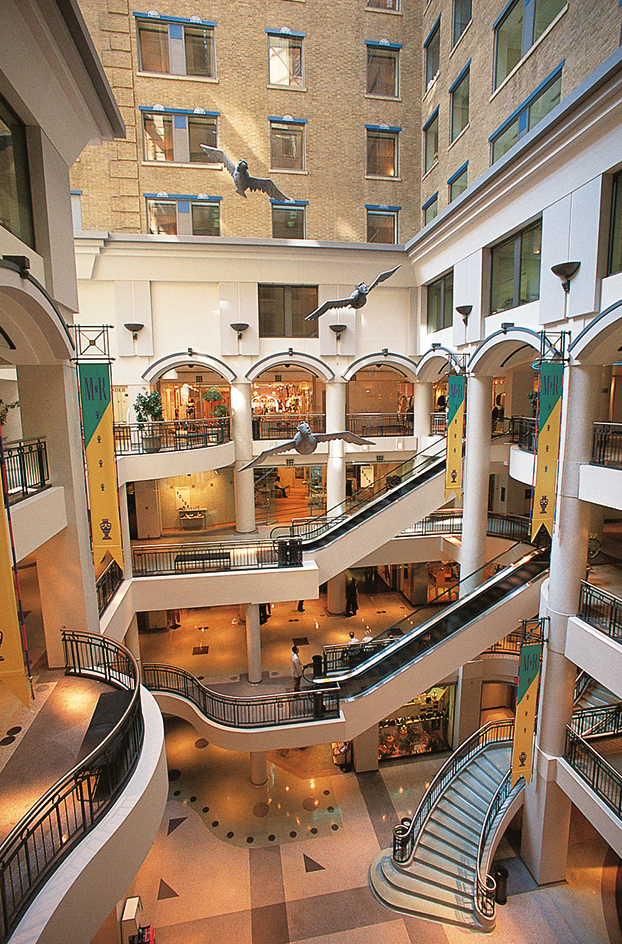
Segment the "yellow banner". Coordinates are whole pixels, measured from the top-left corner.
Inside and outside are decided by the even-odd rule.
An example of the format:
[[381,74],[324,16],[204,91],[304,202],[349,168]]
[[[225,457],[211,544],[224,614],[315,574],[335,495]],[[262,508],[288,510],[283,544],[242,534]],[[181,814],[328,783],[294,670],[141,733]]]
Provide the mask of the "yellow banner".
[[541,643],[521,646],[518,691],[513,741],[511,786],[513,787],[522,775],[528,784],[531,778],[533,761],[534,739],[542,647]]
[[552,538],[553,532],[555,505],[555,494],[561,421],[563,364],[543,364],[540,370],[540,381],[538,419],[538,433],[536,463],[536,474],[532,505],[531,540],[534,540],[543,525]]
[[26,706],[30,707],[30,691],[25,666],[18,612],[6,514],[3,506],[0,515],[0,610],[2,617],[0,636],[0,678],[15,696],[21,700]]
[[447,436],[445,498],[451,497],[452,492],[459,498],[462,493],[462,452],[464,421],[465,395],[465,375],[449,375],[447,405],[448,417]]

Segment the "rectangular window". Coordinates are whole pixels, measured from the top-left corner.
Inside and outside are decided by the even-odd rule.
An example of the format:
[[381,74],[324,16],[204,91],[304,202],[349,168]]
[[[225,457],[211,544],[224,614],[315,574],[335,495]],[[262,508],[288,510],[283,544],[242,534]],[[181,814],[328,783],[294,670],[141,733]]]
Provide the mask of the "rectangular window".
[[30,187],[25,127],[1,96],[0,99],[0,224],[15,236],[30,247],[35,249],[32,216]]
[[561,87],[563,62],[547,78],[503,124],[490,138],[491,146],[491,162],[493,163],[499,159],[521,138],[549,113],[561,101]]
[[196,22],[176,17],[167,18],[154,16],[153,18],[137,18],[138,43],[141,71],[175,75],[185,75],[212,78],[216,78],[214,32],[214,24],[203,21]]
[[81,231],[83,228],[81,202],[82,191],[71,191],[71,207],[73,227],[74,231]]
[[542,225],[540,220],[491,249],[491,314],[508,310],[538,299],[540,286],[540,256]]
[[297,206],[272,204],[272,234],[273,238],[291,239],[305,239],[305,206]]
[[608,275],[622,271],[622,173],[618,173],[613,180],[612,205],[609,247]]
[[398,216],[399,208],[367,207],[367,242],[372,243],[397,244],[398,240]]
[[438,159],[439,122],[438,107],[424,126],[424,173],[427,173]]
[[427,328],[429,334],[451,326],[453,322],[453,270],[427,286]]
[[297,87],[303,87],[303,37],[278,33],[278,34],[268,33],[269,53],[269,84],[274,85]]
[[511,0],[493,26],[495,37],[494,87],[496,88],[501,84],[550,24],[565,5],[566,0]]
[[398,12],[400,8],[399,0],[367,0],[367,7],[372,9],[387,10]]
[[423,205],[423,218],[424,226],[433,220],[438,214],[438,191]]
[[367,94],[377,96],[394,98],[399,96],[399,48],[395,45],[390,46],[386,43],[367,43]]
[[281,170],[296,170],[303,171],[305,167],[305,122],[286,122],[270,119],[271,168]]
[[462,71],[450,90],[451,100],[451,139],[452,141],[462,132],[469,122],[470,67],[470,60],[469,63]]
[[144,159],[148,161],[190,163],[209,163],[209,158],[199,145],[204,144],[217,147],[217,115],[204,116],[178,109],[164,109],[152,111],[140,105],[143,116],[144,142]]
[[439,72],[440,62],[440,17],[439,17],[424,43],[425,69],[425,85],[427,90]]
[[192,221],[192,235],[201,236],[220,236],[220,207],[219,203],[191,203]]
[[367,127],[367,175],[371,176],[392,177],[398,176],[398,137],[399,129],[382,130]]
[[318,307],[318,287],[310,285],[284,285],[258,284],[259,321],[259,337],[318,337],[318,321],[305,321],[306,316]]
[[159,235],[175,235],[220,236],[220,198],[207,201],[185,196],[181,197],[160,197],[156,195],[148,195],[147,202],[147,217],[149,233]]
[[468,161],[448,180],[448,200],[451,202],[467,189],[468,183]]
[[457,43],[470,21],[472,16],[472,0],[454,0],[453,9],[453,46]]

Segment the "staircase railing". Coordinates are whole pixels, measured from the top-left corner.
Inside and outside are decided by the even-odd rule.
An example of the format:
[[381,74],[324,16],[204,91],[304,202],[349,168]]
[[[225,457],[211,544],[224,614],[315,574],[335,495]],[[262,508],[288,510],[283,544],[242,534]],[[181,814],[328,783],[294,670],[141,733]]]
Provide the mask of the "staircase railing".
[[479,729],[456,750],[438,772],[432,781],[412,819],[404,818],[393,829],[393,859],[398,864],[404,864],[410,859],[421,831],[437,802],[449,784],[474,756],[480,753],[489,745],[512,740],[514,723],[512,719],[491,722]]
[[103,818],[118,798],[133,774],[141,753],[144,735],[138,667],[131,653],[121,645],[103,637],[77,632],[63,632],[66,674],[94,678],[132,692],[130,702],[121,719],[99,745],[41,797],[19,822],[0,846],[0,943],[8,940],[30,904],[62,862]]
[[[496,883],[495,877],[489,874],[484,875],[482,868],[485,851],[489,837],[496,827],[496,819],[513,790],[511,783],[511,769],[506,774],[498,788],[490,804],[483,824],[478,847],[477,866],[477,880],[475,894],[475,909],[488,919],[492,919],[495,913]],[[515,788],[524,789],[524,779],[521,777]]]
[[109,565],[99,577],[96,582],[96,590],[98,605],[98,612],[100,617],[102,616],[113,597],[116,591],[123,581],[123,573],[116,561],[111,561]]
[[340,714],[338,686],[319,686],[309,691],[277,693],[247,697],[231,696],[210,690],[188,671],[178,667],[156,664],[143,664],[143,678],[145,686],[152,692],[165,692],[178,695],[193,703],[202,715],[218,724],[235,728],[246,728],[271,727],[338,718]]
[[573,731],[571,727],[567,725],[564,759],[591,789],[612,811],[618,818],[622,819],[622,776],[581,737]]
[[586,581],[581,581],[581,588],[578,615],[590,625],[613,638],[622,635],[622,599]]
[[591,737],[614,737],[622,734],[622,703],[597,707],[590,707],[573,712],[570,728],[577,735],[584,738]]
[[575,682],[573,702],[576,704],[588,687],[592,680],[590,675],[582,669],[577,675]]

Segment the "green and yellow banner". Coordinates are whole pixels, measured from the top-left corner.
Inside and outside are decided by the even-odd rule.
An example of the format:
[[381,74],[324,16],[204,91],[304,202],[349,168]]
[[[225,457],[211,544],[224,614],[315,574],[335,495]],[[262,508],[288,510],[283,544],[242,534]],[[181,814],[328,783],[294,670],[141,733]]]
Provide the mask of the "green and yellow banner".
[[541,362],[540,375],[536,464],[536,474],[532,505],[531,538],[533,541],[543,525],[552,537],[555,506],[555,491],[559,449],[561,419],[563,364]]
[[30,690],[25,665],[21,631],[19,621],[8,526],[5,509],[3,503],[0,514],[0,610],[3,614],[0,635],[0,679],[28,708],[30,704]]
[[114,448],[113,420],[109,364],[105,363],[82,363],[78,369],[84,443],[87,469],[93,552],[96,566],[108,552],[123,570],[123,560],[118,499],[118,489]]
[[464,375],[448,375],[447,418],[447,429],[445,498],[450,498],[452,491],[459,499],[462,492],[462,451],[465,403],[466,379]]
[[534,740],[542,648],[542,642],[531,644],[523,644],[521,648],[518,682],[518,690],[512,754],[512,765],[511,786],[513,787],[522,775],[528,784],[531,778],[533,760]]

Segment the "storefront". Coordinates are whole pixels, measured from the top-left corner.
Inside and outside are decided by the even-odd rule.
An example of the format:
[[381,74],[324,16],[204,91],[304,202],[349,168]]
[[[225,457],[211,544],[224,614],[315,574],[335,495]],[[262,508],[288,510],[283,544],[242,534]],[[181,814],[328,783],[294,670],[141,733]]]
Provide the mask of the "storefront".
[[379,723],[379,760],[382,761],[421,754],[451,750],[455,700],[455,684],[443,686],[438,685],[416,697],[392,715]]

